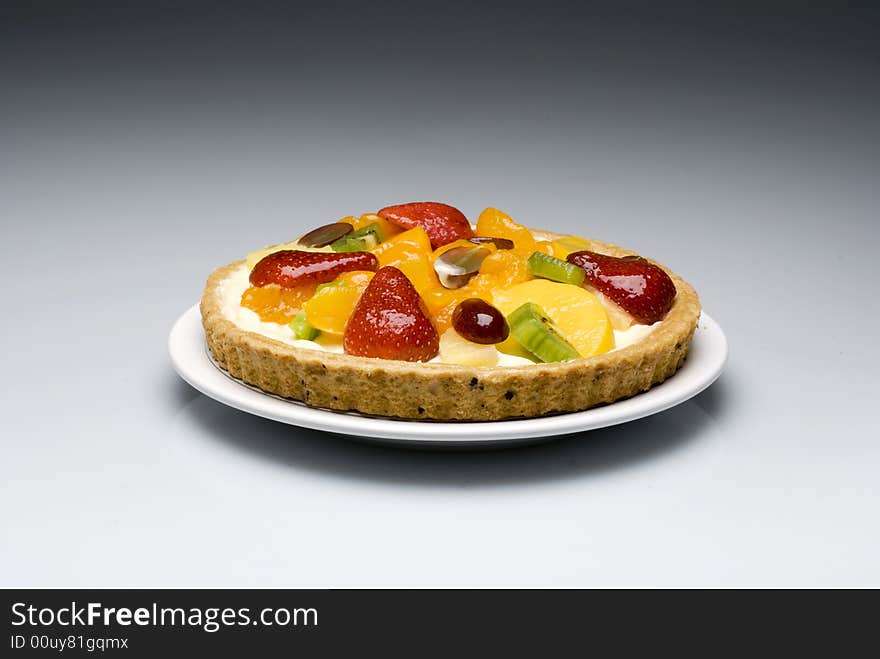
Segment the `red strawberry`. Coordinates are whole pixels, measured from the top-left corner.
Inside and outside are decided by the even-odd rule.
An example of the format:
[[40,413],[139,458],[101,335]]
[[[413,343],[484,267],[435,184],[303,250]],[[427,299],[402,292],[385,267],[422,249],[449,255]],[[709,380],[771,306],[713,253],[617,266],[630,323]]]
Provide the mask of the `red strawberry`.
[[429,238],[434,249],[459,239],[468,239],[474,236],[470,223],[461,211],[451,206],[437,202],[414,202],[405,204],[389,206],[378,211],[378,215],[392,223],[403,228],[408,229],[418,226],[422,226]]
[[312,252],[296,250],[282,250],[268,255],[256,264],[250,274],[250,283],[257,287],[275,284],[288,288],[293,288],[306,283],[319,284],[334,280],[342,273],[355,270],[366,270],[375,271],[378,267],[378,261],[375,255],[368,252],[350,252],[344,253]]
[[403,272],[391,265],[380,269],[372,279],[357,303],[346,325],[343,338],[343,346],[346,354],[359,356],[410,361],[428,361],[439,353],[439,337],[429,318],[424,304],[416,290]]
[[581,251],[568,254],[567,261],[585,269],[587,282],[620,306],[640,323],[649,324],[662,320],[671,307],[676,294],[676,288],[668,274],[661,268],[639,256],[613,257],[590,251]]

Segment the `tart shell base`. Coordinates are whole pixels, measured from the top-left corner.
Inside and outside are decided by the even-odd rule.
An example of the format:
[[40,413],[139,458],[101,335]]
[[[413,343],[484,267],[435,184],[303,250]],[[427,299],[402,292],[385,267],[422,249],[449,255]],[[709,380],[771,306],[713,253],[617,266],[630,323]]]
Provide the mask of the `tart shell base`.
[[[701,311],[695,289],[667,269],[677,289],[676,301],[667,316],[647,337],[621,350],[571,362],[512,367],[471,367],[448,364],[407,362],[367,358],[296,348],[238,327],[223,315],[218,285],[243,264],[239,262],[217,269],[209,278],[200,305],[208,346],[216,362],[231,375],[265,391],[322,408],[409,419],[485,421],[579,411],[639,394],[673,375],[684,362]],[[633,253],[610,244],[592,241],[595,251],[615,256],[625,256]]]

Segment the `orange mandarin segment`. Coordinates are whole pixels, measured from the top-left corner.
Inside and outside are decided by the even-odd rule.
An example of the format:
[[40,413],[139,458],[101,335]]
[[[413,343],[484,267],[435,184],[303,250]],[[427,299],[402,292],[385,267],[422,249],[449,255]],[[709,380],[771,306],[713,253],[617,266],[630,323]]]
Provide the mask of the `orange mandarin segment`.
[[351,223],[355,230],[359,229],[374,223],[378,224],[384,242],[395,236],[403,232],[402,228],[390,222],[384,218],[376,214],[364,214],[358,217],[346,217],[343,221]]
[[450,290],[440,287],[428,289],[420,294],[429,312],[432,316],[446,306],[459,299],[464,289],[454,290]]
[[261,287],[250,287],[242,294],[241,305],[255,312],[262,321],[283,324],[289,323],[302,307],[304,302],[315,294],[316,284],[306,284],[302,286],[293,288],[284,288],[274,284]]
[[441,334],[452,327],[452,318],[455,310],[460,302],[456,301],[440,309],[430,317],[438,333]]
[[422,227],[415,228],[401,232],[374,248],[372,252],[377,258],[381,266],[394,266],[401,270],[413,284],[417,291],[421,292],[431,287],[440,286],[433,269],[431,258],[432,253],[430,240]]
[[528,228],[513,221],[509,215],[495,208],[487,208],[480,215],[477,222],[476,231],[477,236],[505,238],[513,241],[516,249],[527,252],[530,254],[535,251],[535,240]]
[[372,251],[379,261],[380,266],[393,265],[397,262],[415,260],[422,258],[429,258],[432,252],[430,240],[422,227],[416,227],[398,234],[376,246]]
[[460,300],[468,296],[468,294],[465,288],[455,290],[451,290],[440,287],[430,289],[421,293],[421,296],[424,301],[430,317],[438,332],[441,333],[451,326],[452,313]]
[[532,277],[528,264],[528,255],[518,250],[499,250],[488,256],[483,262],[480,269],[480,274],[494,275],[497,288],[508,288],[512,285],[526,281]]
[[452,319],[455,309],[463,300],[478,297],[473,291],[466,291],[462,289],[455,291],[456,295],[444,300],[436,299],[432,300],[433,305],[426,302],[426,306],[429,310],[429,315],[437,331],[441,334],[452,326]]
[[499,287],[499,280],[497,276],[487,273],[481,273],[474,276],[465,288],[473,292],[479,297],[489,300],[493,290]]

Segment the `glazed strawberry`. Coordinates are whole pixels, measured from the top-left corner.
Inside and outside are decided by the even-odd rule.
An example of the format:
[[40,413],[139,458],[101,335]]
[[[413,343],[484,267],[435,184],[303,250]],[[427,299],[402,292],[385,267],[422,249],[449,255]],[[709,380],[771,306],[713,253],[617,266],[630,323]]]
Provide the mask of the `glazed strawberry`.
[[416,290],[403,272],[391,265],[380,269],[372,279],[356,305],[346,325],[343,338],[344,352],[350,355],[417,362],[430,360],[439,353],[439,336],[429,318],[424,304]]
[[468,239],[474,236],[470,223],[461,211],[449,205],[437,202],[414,202],[405,204],[389,206],[378,211],[378,215],[392,223],[406,229],[410,229],[421,225],[430,239],[433,249],[460,239]]
[[375,271],[378,267],[378,259],[370,252],[350,252],[342,253],[314,252],[295,250],[283,250],[266,255],[256,264],[250,274],[250,284],[259,287],[275,284],[288,288],[297,287],[307,283],[318,284],[332,281],[341,274],[349,271],[362,270]]
[[586,273],[586,281],[617,304],[642,324],[651,324],[663,319],[671,307],[676,294],[675,284],[664,270],[639,256],[614,257],[590,251],[579,251],[567,255],[567,261],[584,269]]

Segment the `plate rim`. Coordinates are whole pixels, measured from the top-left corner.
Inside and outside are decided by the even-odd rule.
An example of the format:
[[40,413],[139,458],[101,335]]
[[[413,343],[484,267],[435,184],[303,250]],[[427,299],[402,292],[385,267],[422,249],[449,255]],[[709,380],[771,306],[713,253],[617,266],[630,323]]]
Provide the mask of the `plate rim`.
[[225,373],[208,357],[198,302],[177,318],[168,337],[168,349],[174,369],[183,380],[206,396],[238,410],[291,425],[348,436],[397,443],[446,446],[467,446],[543,440],[549,437],[566,435],[621,424],[658,413],[689,400],[713,384],[722,373],[728,358],[729,344],[719,323],[702,310],[687,359],[681,369],[669,379],[636,396],[587,410],[533,418],[492,421],[437,421],[393,419],[309,407],[302,403],[259,391]]

